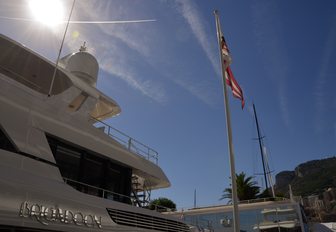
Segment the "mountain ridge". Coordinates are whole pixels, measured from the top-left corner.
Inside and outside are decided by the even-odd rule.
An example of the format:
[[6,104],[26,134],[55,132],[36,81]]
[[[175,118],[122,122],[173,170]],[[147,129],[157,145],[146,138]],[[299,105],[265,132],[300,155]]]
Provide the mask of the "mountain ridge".
[[291,185],[292,189],[294,195],[301,196],[306,196],[318,194],[322,193],[326,189],[332,187],[336,187],[336,158],[334,155],[333,157],[317,160],[313,160],[305,162],[300,164],[292,171],[282,171],[276,175],[276,180],[275,189],[276,193],[281,194],[287,196],[289,195],[289,185]]

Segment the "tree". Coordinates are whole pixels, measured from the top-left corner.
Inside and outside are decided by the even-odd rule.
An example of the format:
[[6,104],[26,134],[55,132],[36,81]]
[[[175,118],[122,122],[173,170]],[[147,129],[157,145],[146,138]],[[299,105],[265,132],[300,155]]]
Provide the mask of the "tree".
[[270,188],[268,189],[264,189],[258,196],[258,198],[269,198],[273,196],[270,194],[271,190]]
[[[258,184],[254,181],[252,176],[247,177],[245,173],[241,172],[240,174],[236,174],[236,178],[237,190],[238,200],[240,201],[252,199],[256,199],[260,190],[260,187],[255,185]],[[220,200],[227,199],[232,199],[232,189],[230,188],[225,188],[223,192],[223,194]]]
[[161,197],[162,198],[155,199],[151,201],[149,205],[149,209],[153,210],[164,211],[170,210],[175,211],[176,209],[176,204],[171,200],[167,198]]

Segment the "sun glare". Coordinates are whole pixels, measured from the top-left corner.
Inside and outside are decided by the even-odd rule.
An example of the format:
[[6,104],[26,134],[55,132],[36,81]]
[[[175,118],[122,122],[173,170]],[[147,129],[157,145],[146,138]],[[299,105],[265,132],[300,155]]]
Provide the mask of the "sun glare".
[[29,2],[29,6],[35,19],[44,24],[51,27],[56,25],[62,22],[64,12],[63,7],[60,1],[61,0],[30,0]]

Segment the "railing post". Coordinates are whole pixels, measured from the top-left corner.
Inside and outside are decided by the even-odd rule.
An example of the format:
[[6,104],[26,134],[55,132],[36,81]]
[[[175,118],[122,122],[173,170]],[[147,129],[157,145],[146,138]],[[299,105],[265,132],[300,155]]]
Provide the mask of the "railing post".
[[131,150],[131,145],[132,141],[131,140],[133,139],[129,138],[128,143],[128,149]]

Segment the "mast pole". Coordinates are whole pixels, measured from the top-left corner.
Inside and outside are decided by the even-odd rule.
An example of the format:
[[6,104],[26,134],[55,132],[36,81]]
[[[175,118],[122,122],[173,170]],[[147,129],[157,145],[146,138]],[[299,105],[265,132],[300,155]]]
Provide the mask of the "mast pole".
[[265,185],[267,193],[269,193],[268,190],[268,186],[267,175],[265,165],[264,155],[262,143],[262,137],[260,136],[260,132],[258,120],[255,107],[255,105],[253,102],[253,107],[255,118],[257,130],[258,136],[258,138],[260,149],[262,161],[263,169],[265,181]]
[[239,232],[240,230],[239,216],[238,207],[238,199],[237,194],[236,177],[235,166],[233,146],[232,133],[231,124],[231,120],[229,106],[228,97],[225,78],[225,72],[226,68],[224,62],[221,49],[221,32],[219,19],[217,10],[214,11],[216,22],[217,36],[219,49],[220,53],[220,57],[222,72],[222,80],[223,88],[224,100],[226,119],[227,135],[228,141],[230,166],[231,178],[232,193],[233,211],[234,232]]
[[194,207],[195,209],[197,204],[196,203],[196,188],[194,191]]

